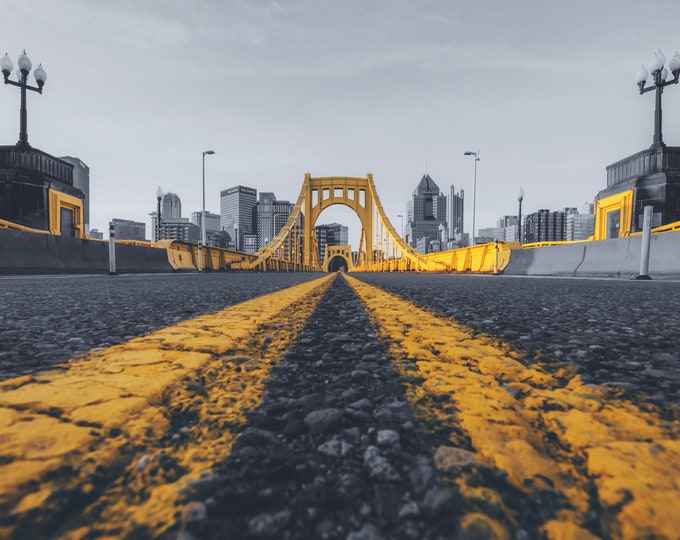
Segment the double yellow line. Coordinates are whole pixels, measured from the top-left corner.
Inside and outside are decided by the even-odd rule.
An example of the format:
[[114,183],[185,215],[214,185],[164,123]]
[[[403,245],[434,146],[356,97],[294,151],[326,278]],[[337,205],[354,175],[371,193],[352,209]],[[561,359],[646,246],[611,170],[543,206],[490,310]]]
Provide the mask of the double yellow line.
[[[247,414],[260,403],[270,369],[290,348],[334,277],[327,276],[208,315],[202,316],[69,362],[63,368],[33,376],[25,376],[0,383],[0,507],[7,516],[0,528],[0,537],[25,538],[29,531],[38,536],[55,534],[55,522],[61,538],[79,538],[89,535],[124,537],[143,530],[155,536],[173,528],[181,519],[182,505],[210,479],[212,466],[227,457]],[[68,507],[77,519],[60,522],[58,516]]]
[[[539,532],[551,539],[581,539],[598,538],[584,527],[591,521],[593,510],[600,514],[598,523],[589,525],[606,538],[678,538],[680,529],[680,425],[676,408],[672,420],[650,404],[638,405],[617,397],[604,385],[585,384],[566,367],[528,364],[516,350],[495,344],[489,337],[476,336],[450,319],[436,316],[402,299],[353,278],[347,278],[364,305],[395,368],[403,376],[408,397],[424,432],[437,441],[434,456],[436,466],[456,491],[463,529],[493,532],[498,539],[511,539],[519,517],[503,498],[514,491],[537,509],[552,504],[556,509],[549,518],[535,517]],[[480,482],[480,470],[492,471],[500,487]]]
[[[58,370],[0,382],[0,509],[5,515],[0,536],[22,538],[25,527],[59,534],[63,538],[120,537],[142,532],[152,537],[177,530],[192,499],[198,500],[213,480],[212,467],[228,456],[237,436],[262,398],[270,370],[292,346],[335,276],[327,276],[74,359]],[[529,364],[518,351],[473,334],[450,318],[440,317],[401,298],[348,276],[348,281],[363,304],[394,367],[401,376],[420,426],[433,448],[434,462],[456,496],[463,528],[509,540],[528,518],[507,497],[518,497],[529,510],[536,509],[532,525],[542,535],[550,539],[627,538],[675,538],[680,527],[680,424],[677,409],[662,411],[618,397],[607,386],[585,384],[565,366]],[[68,507],[73,517],[59,518]]]

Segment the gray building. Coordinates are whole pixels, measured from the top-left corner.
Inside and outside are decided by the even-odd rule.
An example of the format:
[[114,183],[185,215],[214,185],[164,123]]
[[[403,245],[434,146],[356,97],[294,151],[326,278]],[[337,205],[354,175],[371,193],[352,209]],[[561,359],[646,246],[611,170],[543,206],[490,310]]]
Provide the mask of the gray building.
[[345,246],[349,245],[348,227],[337,223],[332,223],[330,224],[323,224],[315,227],[317,242],[319,253],[319,259],[322,265],[323,264],[326,250],[326,246],[331,246],[336,245],[341,246]]
[[540,209],[539,211],[526,215],[524,219],[523,230],[523,243],[543,242],[560,241],[564,240],[564,215],[560,212],[552,212],[548,209]]
[[115,218],[111,220],[114,227],[115,238],[118,240],[134,240],[145,241],[146,237],[146,224],[142,222],[138,222],[137,221]]
[[294,205],[288,201],[281,201],[277,200],[274,193],[268,192],[261,192],[256,207],[257,245],[259,250],[271,242],[275,236],[279,233],[287,221],[293,209]]
[[188,218],[170,218],[166,219],[163,215],[161,222],[160,233],[160,239],[178,240],[186,242],[198,243],[200,239],[200,228],[193,223],[192,224]]
[[[257,234],[256,218],[255,210],[257,201],[257,191],[253,188],[239,185],[234,187],[221,191],[220,206],[220,226],[221,230],[225,230],[233,240],[231,248],[238,250],[242,247],[243,241],[243,235],[250,235]],[[249,250],[251,241],[249,237]],[[257,237],[254,244],[257,245]]]
[[573,241],[576,240],[585,240],[594,235],[595,219],[595,214],[572,214],[574,213],[567,215],[566,222],[566,232],[565,239]]
[[464,191],[462,190],[458,193],[455,192],[453,184],[450,188],[449,209],[448,219],[449,227],[449,238],[453,239],[457,238],[457,235],[462,235],[464,232]]
[[73,165],[73,186],[82,191],[84,195],[83,206],[83,214],[84,230],[86,234],[89,232],[90,226],[90,179],[89,177],[90,171],[88,166],[78,158],[69,156],[63,156],[58,158]]
[[164,193],[161,203],[161,215],[162,219],[177,219],[182,217],[181,201],[178,195],[172,192]]
[[411,200],[407,204],[407,223],[405,229],[405,239],[408,244],[417,249],[419,240],[423,238],[427,239],[424,245],[428,245],[427,241],[440,240],[440,226],[447,230],[446,214],[447,210],[447,198],[428,174],[425,174],[412,194]]
[[[217,238],[217,235],[220,231],[220,215],[206,211],[205,213],[206,221],[205,225],[206,231],[206,245],[216,247],[220,247],[221,238]],[[202,212],[192,212],[191,222],[201,229],[202,225]]]

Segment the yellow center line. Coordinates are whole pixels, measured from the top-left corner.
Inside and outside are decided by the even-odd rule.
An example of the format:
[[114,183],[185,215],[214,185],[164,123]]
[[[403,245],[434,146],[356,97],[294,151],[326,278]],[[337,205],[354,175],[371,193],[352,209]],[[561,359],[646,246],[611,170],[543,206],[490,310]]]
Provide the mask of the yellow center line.
[[629,539],[644,538],[676,538],[680,527],[680,424],[676,410],[671,421],[652,406],[614,398],[604,385],[586,384],[566,368],[523,364],[522,355],[508,347],[495,345],[491,338],[474,335],[453,320],[435,315],[397,296],[348,276],[348,281],[362,301],[394,365],[406,384],[408,398],[429,440],[436,440],[435,464],[457,492],[462,513],[461,523],[468,532],[479,530],[493,531],[499,539],[510,539],[519,516],[505,504],[493,485],[480,482],[479,468],[495,470],[518,493],[537,501],[549,495],[557,509],[538,523],[540,532],[550,539],[579,539],[598,538],[585,527],[594,508],[602,515],[596,528],[605,537]]
[[248,413],[259,405],[270,370],[291,346],[335,276],[330,275],[178,324],[72,360],[60,368],[32,376],[23,376],[0,383],[0,512],[12,517],[0,529],[0,537],[21,537],[23,526],[50,528],[65,507],[76,514],[60,524],[64,538],[79,538],[89,535],[123,537],[140,530],[158,534],[176,525],[183,504],[210,481],[212,465],[227,457]]

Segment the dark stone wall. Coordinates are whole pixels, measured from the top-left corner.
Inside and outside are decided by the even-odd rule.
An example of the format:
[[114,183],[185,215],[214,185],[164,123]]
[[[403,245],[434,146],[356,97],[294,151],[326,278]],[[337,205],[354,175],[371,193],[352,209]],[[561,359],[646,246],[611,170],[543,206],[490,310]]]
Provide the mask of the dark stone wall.
[[[25,232],[6,229],[0,229],[0,274],[41,274],[108,273],[109,269],[108,251],[109,247],[107,242]],[[116,269],[118,273],[173,272],[172,268],[168,261],[166,250],[152,247],[116,244]]]

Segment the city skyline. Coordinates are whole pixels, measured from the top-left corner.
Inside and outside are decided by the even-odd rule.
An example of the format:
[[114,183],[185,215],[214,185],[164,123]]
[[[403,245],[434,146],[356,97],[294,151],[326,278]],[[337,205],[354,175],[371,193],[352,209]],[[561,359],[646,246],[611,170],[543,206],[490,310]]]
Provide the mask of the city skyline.
[[[207,2],[191,7],[175,2],[123,2],[102,6],[74,0],[52,4],[44,0],[5,7],[7,24],[1,45],[14,61],[24,47],[36,67],[41,62],[48,75],[43,95],[28,96],[28,135],[31,145],[51,154],[76,156],[90,167],[90,226],[105,232],[111,218],[148,220],[157,187],[180,194],[189,213],[201,209],[201,152],[210,148],[217,153],[206,160],[206,211],[218,211],[219,191],[242,182],[294,202],[306,171],[315,176],[362,176],[371,171],[385,210],[396,227],[415,182],[426,172],[446,191],[451,183],[469,195],[465,210],[465,231],[471,231],[472,162],[462,152],[479,150],[476,228],[493,226],[499,216],[516,213],[520,185],[525,191],[523,214],[544,208],[581,207],[606,186],[606,166],[652,144],[653,96],[639,96],[633,74],[660,47],[669,58],[680,46],[674,27],[680,8],[673,2],[575,2],[568,5],[523,1],[510,5],[494,2],[432,2],[416,6],[406,2],[267,2],[255,5],[244,2]],[[0,95],[1,135],[4,145],[16,142],[19,121],[17,93],[4,86]],[[680,90],[673,85],[664,92],[664,137],[667,145],[680,145]],[[319,222],[340,221],[355,234],[359,221],[346,209],[322,215]]]

